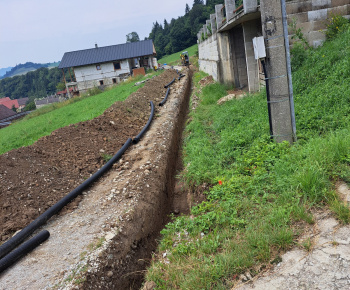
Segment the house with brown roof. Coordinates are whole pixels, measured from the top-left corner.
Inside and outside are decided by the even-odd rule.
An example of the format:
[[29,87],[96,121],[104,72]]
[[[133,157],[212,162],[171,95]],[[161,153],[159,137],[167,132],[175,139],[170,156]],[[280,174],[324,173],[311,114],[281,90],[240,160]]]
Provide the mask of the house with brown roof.
[[5,98],[0,99],[0,104],[3,105],[8,108],[11,109],[13,108],[13,105],[17,110],[19,107],[19,105],[17,100],[11,100],[11,99],[7,97]]
[[0,104],[0,121],[9,117],[16,115],[16,111],[15,113],[12,109],[10,109],[4,105],[2,104]]

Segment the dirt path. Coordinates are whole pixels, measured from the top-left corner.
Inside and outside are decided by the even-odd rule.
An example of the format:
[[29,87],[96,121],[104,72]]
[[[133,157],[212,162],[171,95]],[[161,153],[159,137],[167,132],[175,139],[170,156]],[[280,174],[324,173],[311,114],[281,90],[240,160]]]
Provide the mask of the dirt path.
[[[142,272],[150,259],[150,255],[155,246],[155,239],[165,222],[171,207],[174,184],[174,175],[178,146],[182,128],[181,122],[186,114],[190,84],[189,71],[186,76],[172,86],[168,101],[162,108],[157,107],[156,116],[147,134],[139,143],[128,150],[122,160],[116,164],[110,172],[86,192],[80,202],[73,205],[68,212],[52,219],[44,228],[50,231],[51,235],[50,239],[18,263],[0,275],[0,289],[58,289],[79,287],[83,289],[92,288],[115,289],[112,285],[119,285],[118,289],[138,288],[142,280]],[[98,142],[89,143],[88,138],[82,139],[86,143],[86,148],[72,149],[75,153],[82,152],[81,159],[87,155],[83,152],[92,152],[93,159],[101,155],[101,150],[110,154],[116,150],[104,146],[104,137],[100,137],[100,127],[114,127],[119,121],[126,126],[116,132],[108,132],[108,140],[117,135],[122,143],[129,137],[139,131],[147,119],[150,111],[147,101],[151,98],[157,104],[165,95],[164,85],[176,75],[176,71],[169,71],[147,83],[144,88],[133,95],[120,107],[120,103],[115,105],[99,118],[100,126],[91,121],[95,130],[87,123],[69,127],[73,130],[88,127],[87,136],[97,136]],[[90,171],[91,166],[73,166],[78,175],[63,176],[65,171],[57,165],[68,163],[76,165],[73,158],[67,153],[53,165],[50,163],[48,169],[41,165],[49,163],[47,152],[51,150],[42,145],[40,141],[33,145],[31,159],[37,153],[45,154],[46,159],[40,160],[40,172],[60,171],[62,179],[54,186],[64,185],[66,180],[78,180]],[[2,229],[2,240],[6,240],[11,232],[23,226],[24,213],[18,216],[18,211],[13,205],[15,200],[22,204],[20,199],[9,199],[0,212],[6,224]],[[43,138],[57,150],[57,147],[63,152],[70,151],[61,148],[76,148],[75,143],[83,143],[79,138],[71,138],[74,133],[67,133],[67,140],[73,139],[69,142],[61,141],[60,146],[53,145],[63,138],[58,130],[48,137]],[[24,147],[0,157],[8,162],[14,162],[12,155],[28,157]],[[39,195],[43,189],[40,187],[44,182],[46,195],[56,196],[58,191],[49,191],[45,188],[51,188],[45,181],[44,177],[36,182],[40,188]],[[3,186],[5,180],[11,176],[9,171],[2,169],[0,182]],[[38,211],[34,204],[23,203],[19,211],[28,207]],[[42,203],[48,207],[53,201],[49,200]],[[19,187],[14,186],[10,191],[17,192]],[[2,201],[9,197],[10,195],[1,195]],[[17,226],[11,226],[7,220],[11,220]],[[136,113],[134,117],[128,115],[129,111]],[[33,176],[38,169],[32,169]],[[43,199],[41,195],[34,201]],[[53,166],[59,169],[49,170]],[[72,188],[77,183],[71,182]],[[115,119],[110,119],[111,113]],[[15,223],[17,215],[19,221]],[[29,175],[28,180],[33,177]],[[136,117],[138,121],[134,123]]]
[[[248,280],[244,283],[242,283],[233,288],[238,290],[259,289],[318,289],[322,290],[337,289],[350,289],[350,225],[342,226],[334,219],[329,211],[323,211],[314,214],[315,222],[314,226],[309,228],[299,240],[299,246],[281,256],[282,260],[275,268],[249,280],[246,274],[244,280]],[[343,183],[338,185],[338,191],[348,203],[350,200],[350,189]]]

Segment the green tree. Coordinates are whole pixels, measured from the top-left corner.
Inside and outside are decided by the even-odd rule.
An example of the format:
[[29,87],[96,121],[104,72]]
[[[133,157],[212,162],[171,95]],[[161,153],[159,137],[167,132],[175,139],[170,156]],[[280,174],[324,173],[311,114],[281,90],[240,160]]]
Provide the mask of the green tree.
[[187,15],[190,11],[189,5],[186,3],[185,14]]
[[129,42],[136,42],[140,41],[140,40],[139,36],[137,32],[132,32],[126,35],[127,40],[127,44]]
[[12,110],[15,112],[17,112],[15,105],[12,105]]
[[66,89],[64,88],[66,88],[64,83],[61,82],[56,85],[56,90],[58,91],[62,91]]

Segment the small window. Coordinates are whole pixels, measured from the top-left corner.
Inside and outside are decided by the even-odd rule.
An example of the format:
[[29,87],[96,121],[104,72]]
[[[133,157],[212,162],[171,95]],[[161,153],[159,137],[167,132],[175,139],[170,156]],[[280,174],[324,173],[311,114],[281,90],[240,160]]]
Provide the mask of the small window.
[[101,65],[96,65],[96,69],[99,70],[101,70]]
[[117,79],[115,78],[112,79],[114,85],[115,84],[117,83]]
[[121,69],[121,65],[120,62],[115,62],[113,63],[114,65],[114,70],[120,70]]
[[100,85],[101,86],[105,85],[104,84],[103,80],[101,80],[99,81]]

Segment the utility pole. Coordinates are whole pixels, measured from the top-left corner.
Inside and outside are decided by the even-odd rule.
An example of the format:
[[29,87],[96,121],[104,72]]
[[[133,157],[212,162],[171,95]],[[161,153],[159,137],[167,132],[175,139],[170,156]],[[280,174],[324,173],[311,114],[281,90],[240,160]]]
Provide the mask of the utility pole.
[[268,103],[270,114],[271,137],[277,142],[287,141],[292,144],[296,139],[296,132],[293,93],[289,48],[288,31],[286,15],[286,9],[285,0],[261,0],[260,9],[261,7],[261,18],[266,50],[266,72],[265,77],[267,84]]

